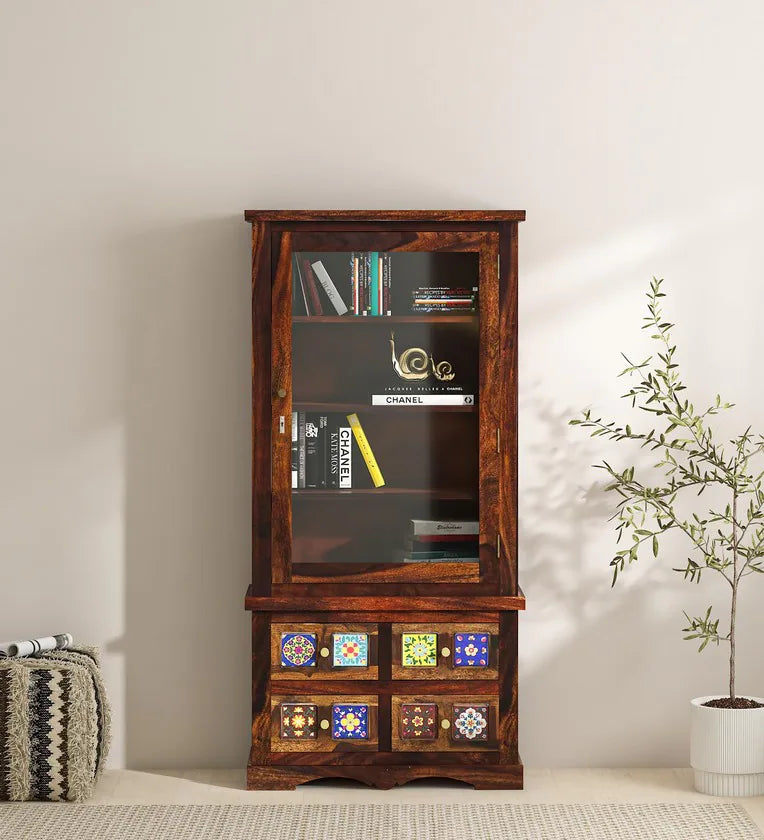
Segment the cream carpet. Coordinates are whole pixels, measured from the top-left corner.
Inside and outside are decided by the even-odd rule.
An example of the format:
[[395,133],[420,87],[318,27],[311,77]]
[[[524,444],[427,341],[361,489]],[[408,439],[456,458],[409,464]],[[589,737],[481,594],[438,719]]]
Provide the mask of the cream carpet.
[[0,840],[171,840],[331,840],[506,840],[724,840],[761,840],[762,836],[741,806],[725,803],[702,804],[482,805],[111,805],[52,803],[0,803]]

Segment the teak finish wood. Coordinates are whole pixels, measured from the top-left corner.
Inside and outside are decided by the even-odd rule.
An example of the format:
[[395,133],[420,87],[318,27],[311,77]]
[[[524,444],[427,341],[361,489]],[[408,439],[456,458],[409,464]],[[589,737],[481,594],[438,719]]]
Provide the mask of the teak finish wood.
[[[378,676],[378,635],[377,624],[324,622],[320,623],[312,623],[305,620],[288,622],[278,615],[271,626],[271,670],[272,680],[309,680],[313,681],[328,680],[376,680]],[[316,665],[311,667],[299,666],[284,667],[281,663],[281,634],[294,632],[307,633],[315,633],[317,638]],[[368,666],[333,666],[333,638],[334,633],[366,633],[368,637]],[[323,650],[329,651],[327,656],[322,655]]]
[[[392,700],[392,747],[394,751],[440,753],[457,751],[476,752],[488,752],[497,750],[498,699],[495,695],[479,696],[463,694],[459,695],[449,695],[447,699],[441,695],[425,694],[412,695],[393,695]],[[433,741],[406,740],[401,737],[401,705],[416,703],[434,703],[438,708],[437,735]],[[489,706],[488,730],[488,740],[480,742],[466,741],[454,741],[453,736],[453,704],[473,705],[478,703]],[[451,726],[446,730],[441,725],[444,720],[448,720]]]
[[[253,413],[252,580],[244,603],[252,614],[252,734],[247,787],[285,790],[315,778],[352,778],[385,790],[414,779],[446,777],[465,781],[480,789],[522,788],[523,772],[518,750],[517,612],[526,608],[517,580],[517,313],[518,223],[526,218],[524,211],[263,211],[245,212],[252,225],[252,409]],[[310,331],[325,328],[353,336],[353,318],[291,316],[293,251],[472,251],[479,255],[479,315],[456,316],[447,322],[434,316],[397,316],[366,321],[370,337],[391,324],[427,324],[431,330],[478,324],[480,345],[478,406],[429,409],[438,420],[433,432],[457,437],[474,421],[479,429],[477,461],[481,564],[474,571],[458,564],[370,564],[356,556],[348,563],[313,563],[310,531],[295,532],[295,563],[292,558],[291,436],[278,433],[281,416],[289,424],[292,411],[367,412],[377,445],[385,450],[388,467],[404,486],[388,486],[379,491],[351,490],[340,504],[337,491],[297,491],[298,513],[323,516],[327,505],[349,504],[348,510],[365,511],[373,494],[389,513],[430,496],[439,505],[469,505],[469,462],[446,465],[430,488],[405,487],[405,448],[392,449],[379,422],[384,410],[341,400],[355,393],[321,388],[325,377],[302,393],[304,398],[329,402],[294,403],[292,391],[293,345],[306,376],[322,372],[305,362]],[[401,746],[399,705],[411,699],[434,702],[445,715],[455,701],[487,702],[490,707],[490,745],[455,744],[444,729],[430,746],[417,742]],[[374,737],[367,742],[331,741],[329,730],[319,730],[315,746],[280,739],[280,702],[316,702],[321,717],[342,701],[368,703]],[[431,670],[400,667],[400,632],[426,625],[439,634],[438,646],[453,649],[453,629],[490,630],[493,644],[489,669],[450,668],[450,657]],[[357,629],[370,634],[370,668],[332,669],[331,657],[319,659],[315,669],[281,668],[280,633],[291,629],[317,632],[318,646],[331,648],[331,633]],[[416,417],[426,416],[426,410],[414,408],[402,429],[416,431]],[[444,448],[447,440],[434,438],[436,447]]]
[[483,222],[524,221],[526,216],[525,211],[494,210],[275,210],[246,210],[244,215],[247,222],[329,222],[334,221],[349,222],[370,221],[385,222],[408,221],[416,223],[429,222]]

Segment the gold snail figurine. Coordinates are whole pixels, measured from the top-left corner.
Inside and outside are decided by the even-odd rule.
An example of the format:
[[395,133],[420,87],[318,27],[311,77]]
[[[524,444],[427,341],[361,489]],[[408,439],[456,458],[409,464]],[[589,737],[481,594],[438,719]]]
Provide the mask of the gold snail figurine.
[[421,348],[410,348],[404,351],[397,358],[395,348],[394,332],[391,332],[390,342],[393,368],[399,377],[406,380],[424,380],[432,373],[438,379],[442,381],[451,381],[455,375],[451,363],[447,361],[442,361],[436,364],[431,355]]

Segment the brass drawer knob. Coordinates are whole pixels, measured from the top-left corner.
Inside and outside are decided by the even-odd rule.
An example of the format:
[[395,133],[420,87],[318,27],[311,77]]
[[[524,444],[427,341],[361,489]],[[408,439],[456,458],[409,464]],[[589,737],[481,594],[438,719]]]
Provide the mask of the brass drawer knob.
[[441,649],[441,653],[442,657],[447,658],[451,655],[451,651],[448,647],[444,647]]
[[322,647],[320,651],[320,655],[325,658],[329,656],[330,652],[328,648],[326,647]]
[[330,723],[328,720],[324,719],[320,721],[320,727],[322,730],[326,730],[330,727]]
[[449,729],[451,724],[449,719],[444,718],[441,722],[441,726],[444,730],[448,730]]

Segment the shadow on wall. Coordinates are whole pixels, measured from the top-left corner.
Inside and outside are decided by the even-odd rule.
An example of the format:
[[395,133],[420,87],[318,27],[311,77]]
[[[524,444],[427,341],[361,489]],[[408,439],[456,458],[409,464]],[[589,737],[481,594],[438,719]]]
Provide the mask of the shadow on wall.
[[129,768],[210,766],[215,756],[220,766],[244,766],[248,749],[249,633],[243,599],[249,576],[250,375],[249,230],[240,216],[191,222],[177,227],[135,234],[117,245],[123,257],[127,324],[126,393],[125,635],[123,640],[126,674],[125,719],[126,764]]
[[[687,762],[688,701],[706,686],[718,686],[723,673],[722,651],[699,657],[681,637],[682,616],[678,604],[689,603],[696,593],[671,570],[671,544],[666,542],[657,561],[645,555],[610,589],[611,573],[608,564],[613,555],[616,536],[609,520],[616,500],[605,492],[592,465],[604,455],[615,463],[634,463],[625,449],[617,454],[566,426],[575,411],[561,410],[533,390],[521,404],[522,428],[530,428],[533,442],[524,444],[524,459],[532,463],[536,481],[525,481],[521,495],[520,536],[521,583],[528,598],[528,611],[521,622],[520,700],[521,756],[531,766],[553,753],[558,766],[581,766],[582,758],[591,766],[684,766]],[[699,595],[701,599],[716,598],[712,585]],[[598,535],[600,549],[590,554],[593,532]]]

